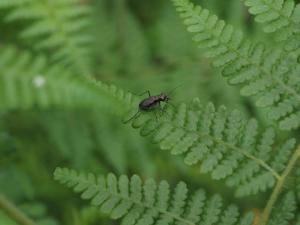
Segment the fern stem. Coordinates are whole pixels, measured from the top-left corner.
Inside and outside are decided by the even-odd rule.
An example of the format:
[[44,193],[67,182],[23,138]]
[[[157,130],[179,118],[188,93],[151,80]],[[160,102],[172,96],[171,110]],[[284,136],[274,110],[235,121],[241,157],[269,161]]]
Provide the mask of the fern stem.
[[282,190],[286,179],[294,167],[297,161],[300,156],[300,145],[299,145],[290,159],[287,166],[280,177],[280,179],[278,180],[276,185],[265,208],[261,219],[260,225],[266,225],[268,221],[271,214],[273,208]]
[[211,138],[218,143],[220,143],[230,148],[239,152],[249,158],[256,162],[256,163],[264,168],[270,172],[271,172],[274,177],[278,180],[282,179],[281,178],[281,176],[273,169],[264,161],[261,159],[255,157],[254,155],[250,154],[245,150],[228,143],[223,141],[224,140],[217,139],[210,136],[210,138]]
[[7,199],[4,195],[0,194],[0,209],[4,211],[7,215],[19,224],[22,225],[36,225],[36,223],[35,223],[22,212],[11,202]]
[[158,209],[155,207],[149,206],[145,204],[135,201],[133,201],[130,199],[123,196],[120,196],[123,198],[129,201],[131,201],[135,204],[140,206],[141,207],[147,208],[151,210],[156,210],[160,212],[162,214],[168,215],[170,217],[176,220],[185,223],[183,224],[191,225],[195,225],[197,224],[189,220],[183,218],[173,213],[166,210]]

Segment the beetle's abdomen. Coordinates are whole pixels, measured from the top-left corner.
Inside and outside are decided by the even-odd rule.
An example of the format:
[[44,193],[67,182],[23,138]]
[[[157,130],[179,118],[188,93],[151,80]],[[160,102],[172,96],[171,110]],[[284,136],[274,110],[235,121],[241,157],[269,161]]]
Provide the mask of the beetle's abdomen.
[[157,99],[153,97],[148,98],[142,101],[139,105],[139,109],[145,111],[147,111],[152,110],[158,106],[159,102],[158,100],[157,102]]

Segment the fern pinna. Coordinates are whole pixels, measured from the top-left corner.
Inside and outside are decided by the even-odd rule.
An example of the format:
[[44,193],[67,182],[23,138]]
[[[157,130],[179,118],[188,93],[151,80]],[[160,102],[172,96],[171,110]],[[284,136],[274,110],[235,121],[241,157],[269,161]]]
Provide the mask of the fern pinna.
[[299,50],[300,44],[300,8],[300,4],[296,4],[293,0],[273,0],[269,1],[261,0],[244,0],[245,5],[249,7],[249,12],[255,16],[255,21],[263,24],[263,30],[267,33],[274,33],[275,39],[279,42],[283,42],[285,50],[292,51]]
[[57,168],[54,173],[55,179],[71,188],[76,192],[82,193],[82,198],[91,200],[92,205],[99,207],[101,211],[110,215],[112,219],[118,219],[123,217],[122,225],[165,225],[169,224],[188,225],[204,224],[209,225],[217,224],[224,225],[233,225],[237,224],[244,225],[252,225],[254,217],[252,213],[247,214],[241,218],[238,208],[235,205],[223,206],[222,198],[216,194],[209,198],[203,189],[196,190],[194,194],[189,194],[186,184],[182,182],[178,183],[174,190],[170,190],[169,184],[165,181],[161,181],[158,185],[152,178],[142,182],[141,178],[135,175],[129,178],[123,175],[118,178],[112,174],[107,175],[107,177],[90,174],[86,175],[66,168]]
[[0,68],[3,74],[0,77],[0,109],[29,109],[34,107],[47,108],[54,106],[81,108],[93,107],[108,110],[119,114],[136,104],[135,100],[131,94],[115,87],[114,85],[108,85],[98,81],[81,77],[75,76],[70,71],[59,65],[54,65],[48,67],[49,63],[46,56],[40,55],[33,57],[28,51],[22,51],[10,46],[6,46],[1,49],[0,54],[1,61]]
[[252,194],[271,188],[279,178],[295,146],[295,139],[290,139],[281,144],[275,142],[275,133],[273,128],[269,128],[261,132],[259,131],[257,121],[253,119],[249,120],[244,119],[239,111],[228,112],[224,106],[222,106],[216,109],[213,104],[202,105],[196,98],[191,104],[181,103],[178,108],[170,107],[165,108],[165,115],[157,120],[151,115],[145,113],[133,120],[132,125],[135,128],[139,128],[142,136],[150,136],[153,142],[159,144],[160,148],[164,150],[170,150],[173,155],[184,155],[184,162],[188,165],[200,164],[200,172],[210,172],[213,179],[226,179],[226,184],[236,188],[236,194],[240,196]]
[[26,27],[20,34],[20,38],[30,43],[34,42],[36,48],[43,51],[49,51],[49,57],[58,64],[66,65],[78,72],[84,75],[90,75],[90,53],[91,35],[87,34],[88,28],[91,24],[90,16],[91,14],[91,9],[86,5],[82,4],[78,1],[68,0],[25,0],[23,1],[18,0],[0,1],[0,10],[5,8],[5,21],[11,23],[21,21],[26,22]]
[[268,108],[268,117],[278,121],[281,129],[288,130],[295,129],[300,126],[300,94],[299,79],[300,65],[298,62],[298,56],[293,51],[287,52],[281,48],[269,50],[261,43],[255,44],[245,38],[242,32],[234,29],[232,25],[227,25],[223,20],[219,20],[217,16],[213,15],[207,10],[195,5],[188,0],[172,0],[189,31],[195,34],[194,39],[205,52],[207,57],[212,57],[214,66],[221,68],[223,74],[231,84],[240,84],[242,87],[241,94],[247,96],[254,96],[258,106]]

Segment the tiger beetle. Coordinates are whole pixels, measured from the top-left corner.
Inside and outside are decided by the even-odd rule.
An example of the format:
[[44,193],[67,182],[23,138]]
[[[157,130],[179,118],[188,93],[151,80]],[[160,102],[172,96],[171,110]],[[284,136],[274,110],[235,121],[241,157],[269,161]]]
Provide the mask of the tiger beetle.
[[167,94],[162,93],[158,95],[152,96],[151,97],[150,91],[147,91],[141,95],[148,93],[148,98],[147,98],[143,100],[139,103],[139,110],[142,111],[150,111],[162,105],[159,103],[164,102],[168,102],[170,99],[168,95],[167,97]]
[[[151,94],[149,90],[145,92],[144,92],[138,96],[140,96],[143,95],[147,93],[148,93],[148,97],[144,99],[139,103],[139,107],[137,113],[128,120],[124,122],[126,123],[137,117],[140,113],[144,111],[145,112],[151,111],[159,107],[163,112],[163,110],[161,107],[161,102],[169,103],[170,98],[167,94],[163,93],[162,93],[158,95],[151,96]],[[172,92],[180,86],[175,87],[170,93]],[[155,113],[156,119],[157,117]]]

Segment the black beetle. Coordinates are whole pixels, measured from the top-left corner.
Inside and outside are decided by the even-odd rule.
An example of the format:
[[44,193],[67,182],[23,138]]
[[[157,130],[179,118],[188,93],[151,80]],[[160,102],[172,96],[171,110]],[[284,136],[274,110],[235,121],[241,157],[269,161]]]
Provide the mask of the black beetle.
[[148,95],[149,95],[148,98],[147,98],[143,100],[139,103],[139,110],[144,111],[150,111],[158,107],[158,105],[159,107],[161,102],[167,102],[171,99],[170,98],[167,94],[162,93],[158,95],[152,96],[151,97],[150,91],[147,91]]
[[142,95],[146,93],[148,93],[148,98],[143,99],[139,104],[139,108],[137,113],[132,117],[128,120],[124,122],[126,123],[135,118],[136,118],[141,111],[150,111],[155,109],[161,106],[161,102],[167,102],[171,99],[170,98],[167,94],[163,93],[162,93],[158,95],[151,96],[150,91],[147,91],[139,95]]
[[[183,85],[178,85],[178,86],[174,88],[170,91],[168,92],[169,94],[162,93],[158,95],[151,96],[151,94],[149,90],[139,95],[140,96],[145,94],[148,93],[148,98],[146,98],[139,103],[139,107],[138,112],[134,115],[128,120],[123,123],[126,123],[137,117],[140,112],[145,111],[150,111],[162,106],[161,105],[161,102],[164,102],[169,103],[170,98],[169,95],[179,87]],[[173,104],[170,104],[174,107],[176,107],[172,105]],[[163,110],[161,107],[162,110],[163,112]]]

